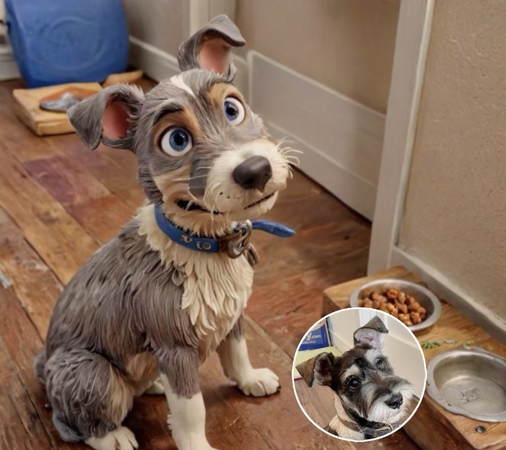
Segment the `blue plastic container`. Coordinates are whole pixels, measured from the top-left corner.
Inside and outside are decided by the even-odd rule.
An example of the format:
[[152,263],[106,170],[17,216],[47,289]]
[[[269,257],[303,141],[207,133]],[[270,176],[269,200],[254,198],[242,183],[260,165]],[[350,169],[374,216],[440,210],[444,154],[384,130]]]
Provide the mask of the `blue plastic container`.
[[124,11],[121,0],[5,0],[9,33],[14,55],[21,74],[30,88],[72,82],[103,82],[110,73],[119,73],[125,70],[128,59],[128,30]]

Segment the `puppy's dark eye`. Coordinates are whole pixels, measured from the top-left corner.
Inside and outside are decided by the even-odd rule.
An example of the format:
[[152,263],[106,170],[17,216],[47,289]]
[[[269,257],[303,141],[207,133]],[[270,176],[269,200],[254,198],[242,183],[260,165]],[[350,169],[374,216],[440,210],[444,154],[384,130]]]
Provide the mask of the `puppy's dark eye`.
[[176,157],[181,156],[188,152],[193,146],[192,138],[188,131],[183,128],[179,127],[172,127],[167,130],[162,136],[160,140],[160,146],[165,153],[171,156],[175,156]]
[[349,388],[354,389],[358,388],[359,387],[361,383],[359,379],[354,377],[353,377],[349,379],[347,383]]
[[227,97],[224,102],[223,107],[225,116],[229,122],[233,125],[238,125],[243,122],[245,116],[245,112],[244,107],[240,101],[233,97]]
[[381,358],[377,360],[376,361],[376,365],[379,370],[385,370],[387,369],[387,365],[385,360]]

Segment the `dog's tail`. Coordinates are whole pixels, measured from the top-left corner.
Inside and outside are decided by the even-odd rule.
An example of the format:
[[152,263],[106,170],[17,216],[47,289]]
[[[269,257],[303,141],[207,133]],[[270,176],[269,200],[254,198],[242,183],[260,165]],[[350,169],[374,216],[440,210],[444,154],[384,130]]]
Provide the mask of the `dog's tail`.
[[45,385],[45,381],[46,382],[44,373],[45,371],[46,358],[46,354],[45,349],[43,349],[35,356],[34,363],[34,370],[37,377],[41,383]]

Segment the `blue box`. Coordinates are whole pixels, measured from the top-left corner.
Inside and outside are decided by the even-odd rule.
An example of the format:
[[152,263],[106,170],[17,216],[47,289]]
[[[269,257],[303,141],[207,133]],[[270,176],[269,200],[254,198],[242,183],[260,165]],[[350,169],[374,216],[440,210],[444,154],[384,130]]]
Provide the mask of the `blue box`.
[[298,351],[309,350],[327,347],[331,346],[330,345],[326,322],[323,325],[315,329],[310,330],[305,339],[301,343]]
[[123,73],[128,63],[128,31],[126,19],[121,0],[5,0],[9,36],[20,72],[29,87],[36,87],[74,82],[102,82],[112,73]]

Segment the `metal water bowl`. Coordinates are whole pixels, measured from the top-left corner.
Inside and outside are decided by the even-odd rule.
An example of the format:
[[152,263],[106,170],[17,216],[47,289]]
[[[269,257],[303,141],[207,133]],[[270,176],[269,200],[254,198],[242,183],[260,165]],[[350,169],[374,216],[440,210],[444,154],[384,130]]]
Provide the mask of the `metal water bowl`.
[[461,349],[444,352],[437,355],[429,363],[427,367],[427,391],[431,398],[444,408],[453,413],[465,416],[477,420],[491,422],[499,422],[506,421],[506,359],[500,356],[478,348],[472,349]]

